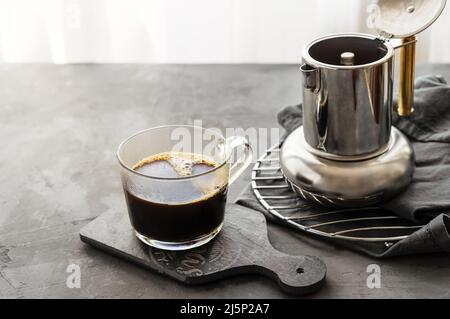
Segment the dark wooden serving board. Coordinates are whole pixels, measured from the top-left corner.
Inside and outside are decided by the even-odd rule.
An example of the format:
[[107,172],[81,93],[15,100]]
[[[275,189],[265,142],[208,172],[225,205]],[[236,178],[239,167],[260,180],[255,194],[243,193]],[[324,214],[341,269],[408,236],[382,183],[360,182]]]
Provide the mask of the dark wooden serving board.
[[269,242],[267,235],[267,227],[265,217],[259,212],[238,205],[234,204],[228,206],[224,227],[217,237],[207,244],[201,247],[186,251],[177,252],[165,251],[148,247],[137,239],[129,222],[127,213],[109,212],[102,215],[81,229],[80,236],[82,241],[96,247],[180,281],[192,285],[205,283],[241,274],[260,274],[275,280],[283,291],[292,294],[305,294],[314,292],[322,286],[326,275],[326,267],[320,258],[309,256],[294,256],[285,254],[275,250]]

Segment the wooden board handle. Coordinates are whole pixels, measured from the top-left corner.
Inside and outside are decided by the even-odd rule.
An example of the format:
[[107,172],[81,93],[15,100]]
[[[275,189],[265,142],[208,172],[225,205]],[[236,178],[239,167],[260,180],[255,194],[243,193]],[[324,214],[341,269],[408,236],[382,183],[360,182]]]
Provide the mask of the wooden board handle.
[[266,256],[269,258],[261,258],[261,260],[256,262],[256,266],[260,269],[257,272],[276,281],[282,290],[290,294],[294,294],[298,295],[311,293],[318,290],[324,283],[326,276],[326,266],[322,260],[313,256],[296,256],[284,254],[271,248],[271,250]]

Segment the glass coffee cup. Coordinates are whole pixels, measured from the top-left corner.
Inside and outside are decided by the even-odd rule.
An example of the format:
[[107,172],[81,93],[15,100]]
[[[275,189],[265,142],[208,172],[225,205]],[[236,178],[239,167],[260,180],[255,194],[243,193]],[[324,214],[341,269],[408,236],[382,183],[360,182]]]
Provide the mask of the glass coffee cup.
[[252,161],[252,150],[246,138],[236,136],[225,138],[216,130],[192,126],[162,126],[138,132],[122,142],[116,152],[121,168],[121,177],[130,220],[137,237],[147,245],[166,250],[186,250],[205,244],[215,237],[220,231],[223,225],[228,188]]

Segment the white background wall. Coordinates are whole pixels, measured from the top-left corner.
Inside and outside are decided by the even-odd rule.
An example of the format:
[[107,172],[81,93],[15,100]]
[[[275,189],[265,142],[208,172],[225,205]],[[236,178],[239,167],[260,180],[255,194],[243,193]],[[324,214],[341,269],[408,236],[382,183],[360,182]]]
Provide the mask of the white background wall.
[[[0,0],[0,62],[49,62],[60,63],[83,62],[110,62],[114,63],[133,62],[176,63],[298,63],[302,46],[314,37],[332,32],[365,31],[367,0]],[[419,49],[419,62],[450,62],[450,4],[443,15],[431,29],[422,34]]]

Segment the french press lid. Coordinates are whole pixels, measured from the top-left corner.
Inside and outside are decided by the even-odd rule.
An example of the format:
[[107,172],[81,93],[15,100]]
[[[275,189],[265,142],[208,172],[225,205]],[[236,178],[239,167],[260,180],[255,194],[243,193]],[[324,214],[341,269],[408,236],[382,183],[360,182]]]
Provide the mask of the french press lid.
[[369,17],[369,25],[378,31],[378,34],[384,38],[406,38],[421,32],[430,26],[441,14],[446,4],[446,0],[376,0],[368,7]]

